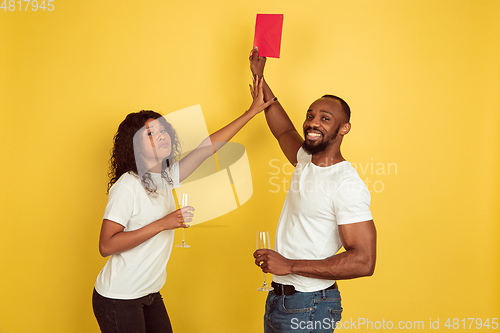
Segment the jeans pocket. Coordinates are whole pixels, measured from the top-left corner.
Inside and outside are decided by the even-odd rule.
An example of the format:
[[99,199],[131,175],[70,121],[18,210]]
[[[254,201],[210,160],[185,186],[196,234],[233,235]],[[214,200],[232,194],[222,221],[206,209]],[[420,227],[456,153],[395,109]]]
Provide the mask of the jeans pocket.
[[341,321],[342,315],[341,317],[342,311],[342,307],[340,310],[331,308],[329,309],[330,317],[330,321],[332,324],[332,331],[333,333],[333,329],[336,328],[336,323]]
[[315,303],[314,314],[313,316],[315,321],[321,320],[323,324],[322,329],[326,332],[333,332],[336,327],[337,323],[341,320],[342,316],[341,315],[343,310],[341,306],[341,300],[340,293],[336,290],[327,290],[321,292],[317,294],[314,301]]
[[294,294],[282,296],[282,307],[284,312],[289,313],[298,313],[311,312],[313,309],[313,298],[310,293],[302,293],[298,292]]

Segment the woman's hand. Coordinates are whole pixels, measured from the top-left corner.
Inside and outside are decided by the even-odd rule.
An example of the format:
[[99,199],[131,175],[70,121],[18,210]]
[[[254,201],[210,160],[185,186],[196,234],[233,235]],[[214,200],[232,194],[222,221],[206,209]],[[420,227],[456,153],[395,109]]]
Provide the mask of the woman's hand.
[[252,104],[247,112],[253,116],[259,113],[264,110],[270,105],[277,101],[276,97],[269,101],[265,102],[264,100],[263,85],[264,81],[263,77],[258,77],[256,74],[253,78],[253,85],[250,85],[250,89],[253,100]]
[[178,228],[185,228],[189,227],[189,224],[185,224],[191,222],[194,215],[192,212],[195,209],[191,206],[186,206],[171,213],[167,215],[160,220],[162,224],[162,230],[170,230]]
[[184,223],[192,221],[194,207],[186,206],[171,213],[139,229],[131,231],[124,231],[124,226],[116,222],[110,220],[104,219],[102,224],[99,245],[99,251],[103,257],[123,252],[132,249],[153,237],[162,231],[179,228],[186,228],[190,226]]

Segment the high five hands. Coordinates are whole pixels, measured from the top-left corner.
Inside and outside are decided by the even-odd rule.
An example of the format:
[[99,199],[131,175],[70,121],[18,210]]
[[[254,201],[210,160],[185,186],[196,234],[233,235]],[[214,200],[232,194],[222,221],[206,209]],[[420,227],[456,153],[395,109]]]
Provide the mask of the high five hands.
[[266,57],[259,57],[258,53],[258,49],[256,46],[251,52],[249,57],[250,65],[253,76],[253,85],[254,86],[250,85],[250,90],[253,100],[253,102],[249,110],[252,110],[253,112],[257,111],[255,114],[260,112],[265,109],[270,105],[277,101],[277,98],[275,97],[265,103],[264,99],[263,86],[264,85],[263,72],[266,60]]
[[253,85],[250,85],[250,90],[253,101],[248,111],[246,111],[253,115],[259,113],[265,109],[270,105],[277,101],[276,97],[266,102],[264,100],[263,85],[263,81],[264,81],[262,76],[254,75],[253,78]]

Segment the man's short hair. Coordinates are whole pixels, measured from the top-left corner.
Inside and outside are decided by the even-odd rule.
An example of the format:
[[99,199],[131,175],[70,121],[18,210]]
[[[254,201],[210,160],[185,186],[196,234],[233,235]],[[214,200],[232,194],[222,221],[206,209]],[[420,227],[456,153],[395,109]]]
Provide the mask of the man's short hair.
[[337,100],[340,102],[342,109],[342,110],[346,118],[346,123],[349,123],[350,121],[351,112],[350,109],[349,105],[341,98],[337,96],[328,94],[324,95],[320,98],[328,98]]

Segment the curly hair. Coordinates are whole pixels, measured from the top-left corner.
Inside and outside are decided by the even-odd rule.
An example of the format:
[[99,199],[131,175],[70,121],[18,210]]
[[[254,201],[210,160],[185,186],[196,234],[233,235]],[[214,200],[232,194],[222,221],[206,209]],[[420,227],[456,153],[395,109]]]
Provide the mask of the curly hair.
[[134,138],[138,138],[135,134],[146,125],[145,124],[148,119],[159,119],[160,123],[164,126],[171,139],[172,146],[170,155],[162,162],[162,169],[161,176],[166,179],[169,179],[167,171],[175,161],[179,158],[181,151],[181,145],[176,132],[171,124],[167,122],[161,114],[150,110],[144,110],[128,114],[119,126],[117,131],[113,139],[113,147],[111,151],[111,157],[109,161],[109,168],[108,175],[110,179],[108,184],[107,193],[108,193],[113,184],[125,173],[130,172],[139,177],[142,183],[149,194],[156,194],[157,187],[146,168],[141,159],[136,159],[137,150],[140,145],[134,143]]

